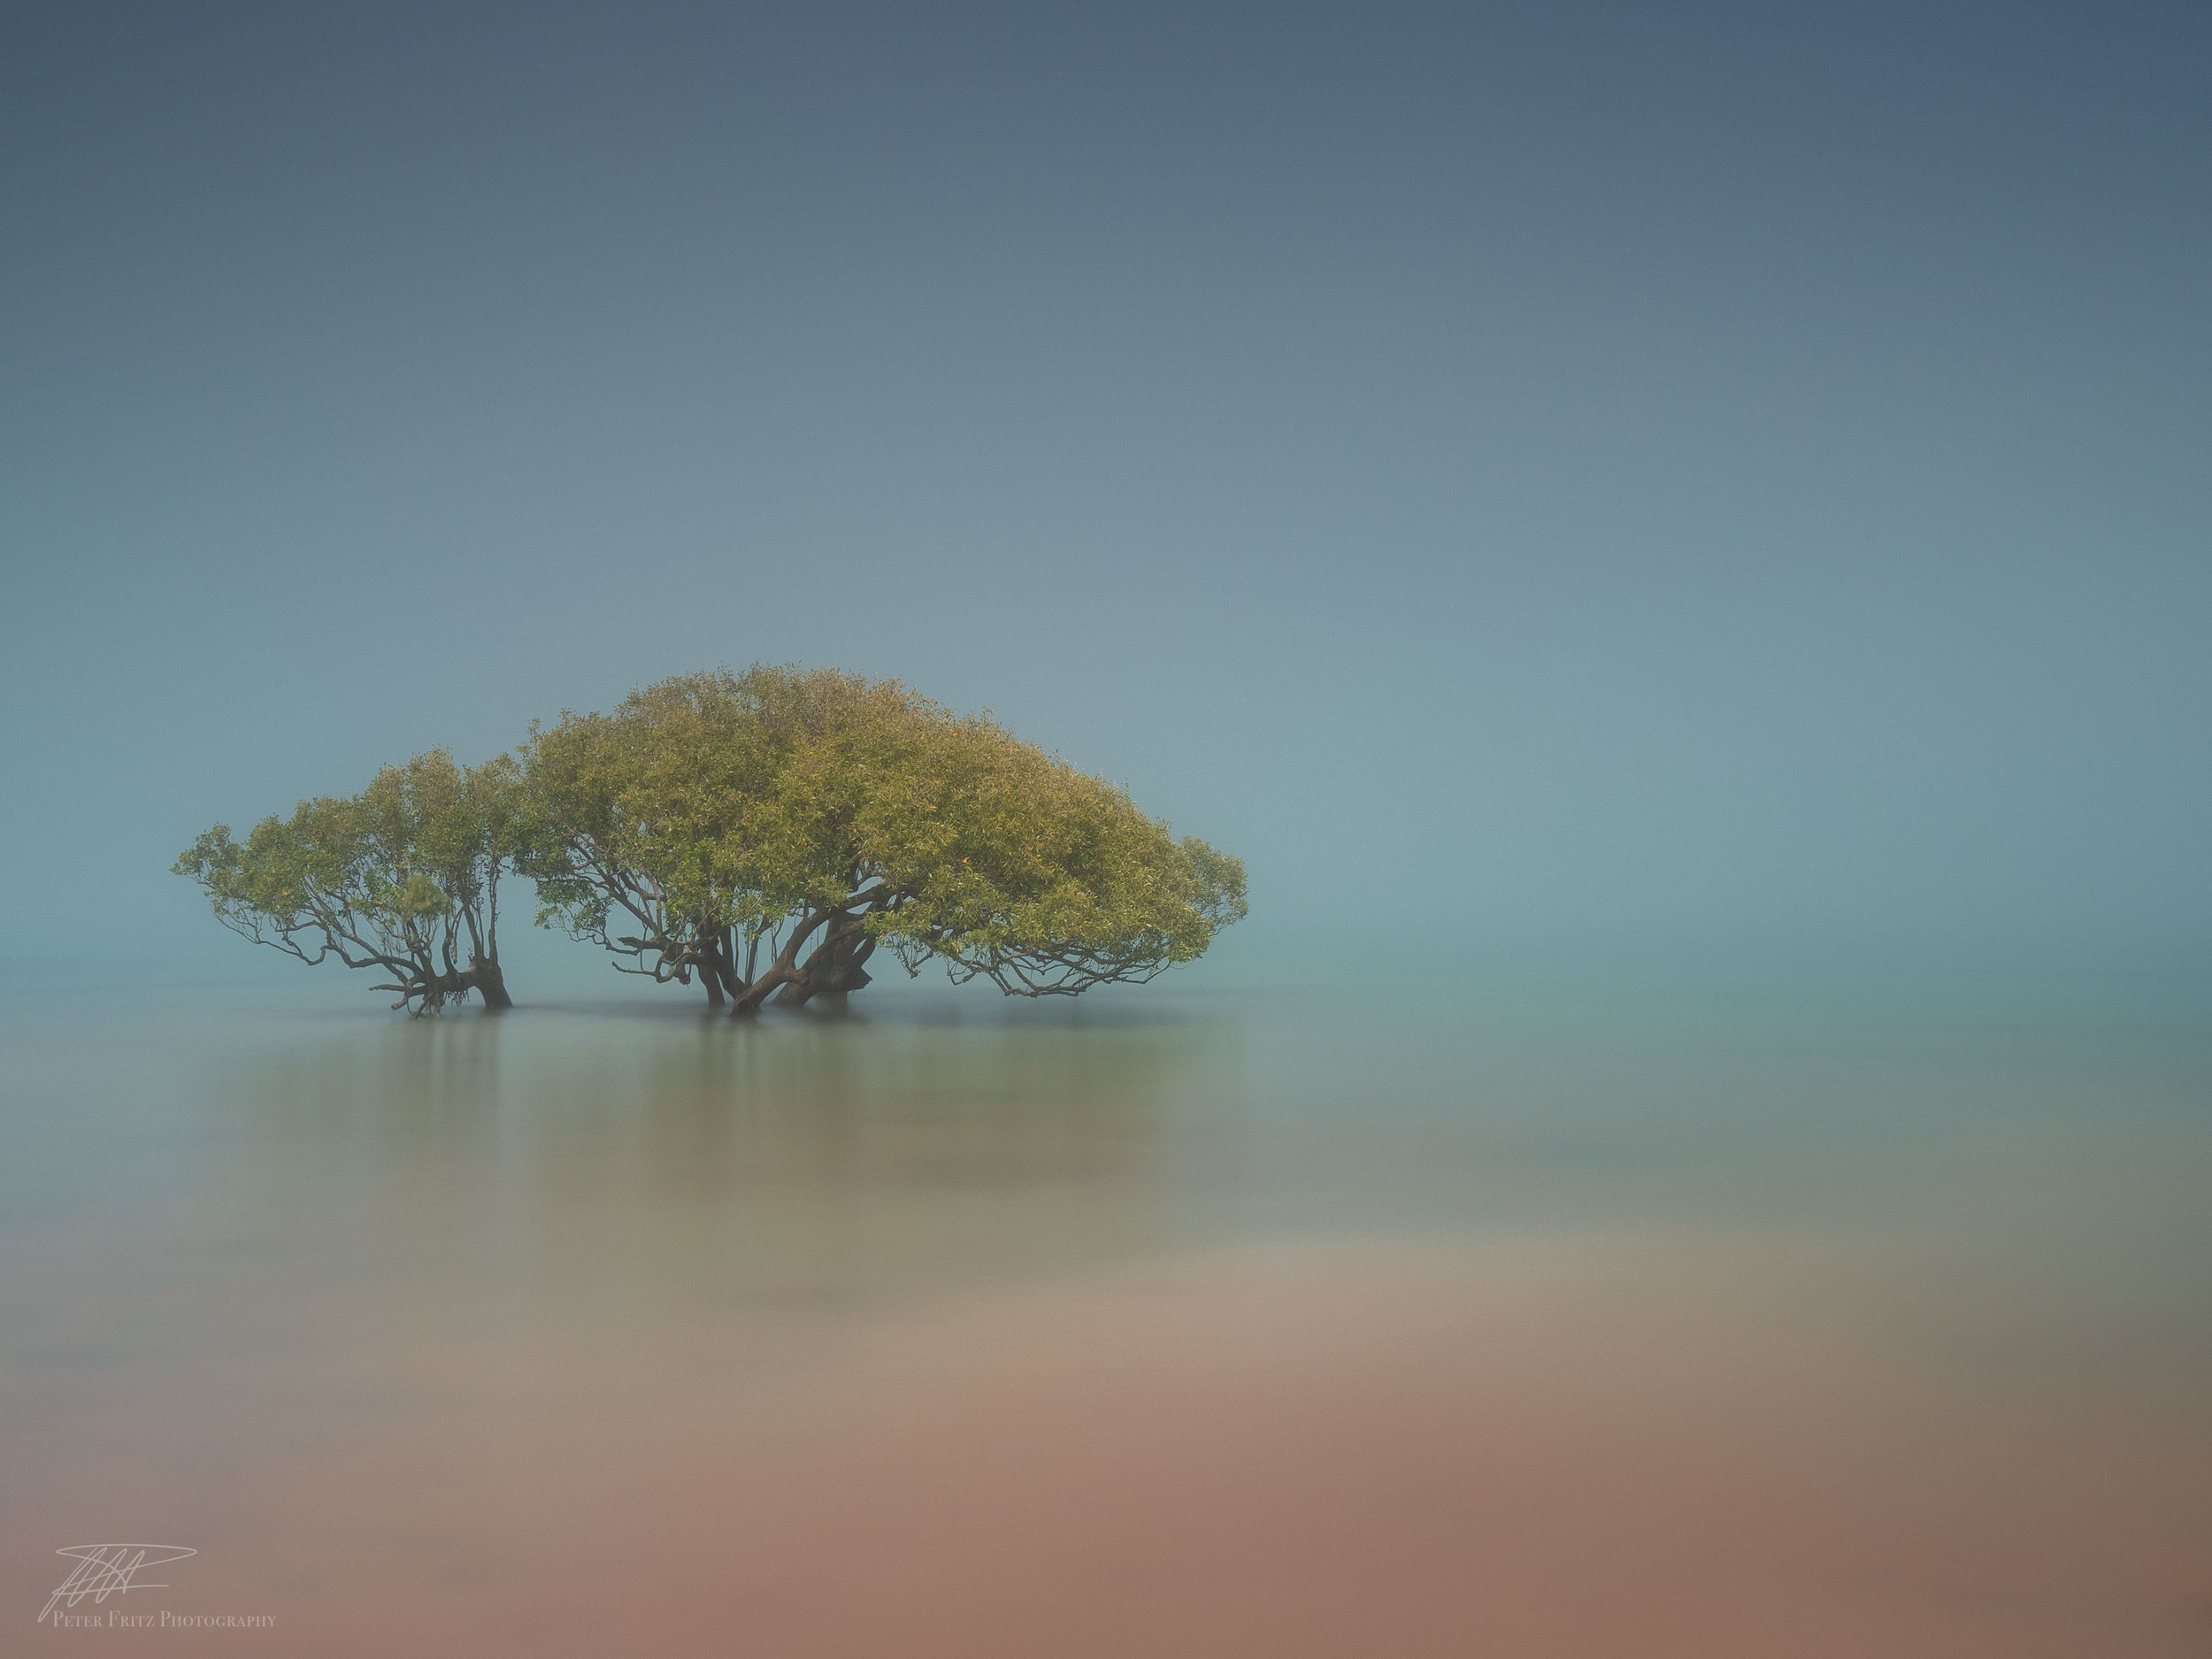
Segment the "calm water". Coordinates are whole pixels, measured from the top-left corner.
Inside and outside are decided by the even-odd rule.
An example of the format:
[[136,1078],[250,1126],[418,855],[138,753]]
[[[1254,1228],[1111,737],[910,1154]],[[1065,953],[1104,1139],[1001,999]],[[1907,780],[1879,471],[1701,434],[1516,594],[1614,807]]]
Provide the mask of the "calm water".
[[[241,994],[20,995],[6,1014],[0,1177],[0,1612],[21,1643],[254,1653],[1110,1653],[2212,1654],[2212,979],[2174,967],[1667,958],[1654,952],[1379,972],[1356,992],[1204,980],[1043,1009],[946,990],[872,993],[858,1018],[715,1021],[687,1002],[549,997],[505,1018],[405,1023],[323,974]],[[266,1615],[273,1631],[39,1625],[71,1546],[127,1539],[199,1552],[75,1613]]]

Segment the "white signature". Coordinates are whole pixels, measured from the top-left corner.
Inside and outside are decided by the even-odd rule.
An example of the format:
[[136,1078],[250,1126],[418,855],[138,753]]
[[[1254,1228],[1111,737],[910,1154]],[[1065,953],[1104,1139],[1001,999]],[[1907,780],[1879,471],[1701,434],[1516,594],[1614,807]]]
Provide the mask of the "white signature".
[[88,1596],[97,1604],[113,1594],[130,1590],[166,1586],[150,1583],[133,1583],[134,1576],[143,1569],[196,1555],[196,1549],[180,1547],[142,1544],[99,1544],[63,1548],[55,1553],[77,1559],[79,1564],[53,1593],[38,1622],[43,1622],[61,1607],[73,1608]]

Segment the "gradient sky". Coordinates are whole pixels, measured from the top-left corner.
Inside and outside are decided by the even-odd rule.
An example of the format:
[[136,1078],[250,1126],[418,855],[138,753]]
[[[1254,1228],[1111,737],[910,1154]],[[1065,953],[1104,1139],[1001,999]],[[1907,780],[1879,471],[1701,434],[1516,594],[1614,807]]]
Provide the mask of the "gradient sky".
[[2035,925],[2127,933],[2210,924],[2212,12],[2195,5],[1530,5],[111,6],[75,0],[0,15],[0,767],[13,894],[5,953],[237,952],[166,864],[209,822],[240,826],[441,741],[472,760],[518,741],[527,723],[679,670],[787,658],[899,677],[1129,784],[1143,807],[1248,858],[1257,916],[1487,926],[1969,933]]

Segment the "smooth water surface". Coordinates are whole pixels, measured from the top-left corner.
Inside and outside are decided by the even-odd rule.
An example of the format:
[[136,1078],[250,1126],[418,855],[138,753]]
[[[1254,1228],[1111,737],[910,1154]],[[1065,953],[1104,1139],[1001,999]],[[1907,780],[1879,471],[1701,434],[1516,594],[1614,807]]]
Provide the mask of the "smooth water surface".
[[[723,1021],[683,1001],[553,999],[503,1017],[405,1022],[320,974],[264,992],[19,996],[6,1015],[0,1226],[0,1612],[27,1645],[291,1654],[2137,1654],[2212,1653],[2212,1000],[2202,975],[2139,964],[2074,972],[1868,962],[1676,962],[1655,954],[1371,974],[1354,991],[1202,981],[1041,1007],[904,987],[856,999],[854,1017]],[[78,1545],[131,1539],[196,1549],[136,1587],[40,1617]],[[186,1630],[114,1624],[121,1613],[271,1617],[273,1628]]]

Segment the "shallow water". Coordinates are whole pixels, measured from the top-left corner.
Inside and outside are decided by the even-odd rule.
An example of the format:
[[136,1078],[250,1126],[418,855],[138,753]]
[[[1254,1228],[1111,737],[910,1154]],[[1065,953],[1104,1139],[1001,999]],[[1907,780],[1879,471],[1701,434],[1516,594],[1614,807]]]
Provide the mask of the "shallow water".
[[[2212,1652],[2212,1032],[2205,976],[2154,964],[2087,969],[1608,954],[1363,976],[1356,993],[1215,977],[1039,1009],[941,989],[870,992],[857,1018],[716,1021],[684,1002],[549,995],[507,1017],[406,1023],[317,975],[251,992],[19,996],[0,1024],[7,1068],[0,1183],[0,1610],[27,1642],[273,1654],[1686,1654],[2177,1655]],[[77,1545],[128,1539],[194,1548],[140,1587],[59,1609],[100,1626],[37,1624]],[[159,1613],[270,1616],[274,1630],[149,1630],[105,1621]]]

